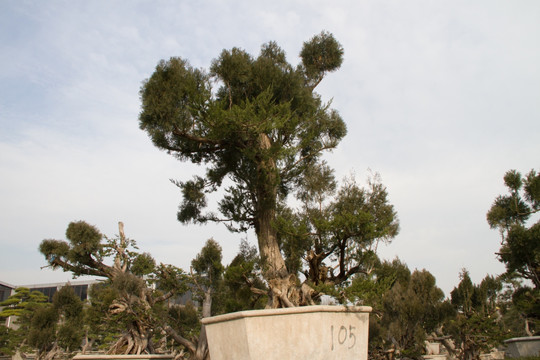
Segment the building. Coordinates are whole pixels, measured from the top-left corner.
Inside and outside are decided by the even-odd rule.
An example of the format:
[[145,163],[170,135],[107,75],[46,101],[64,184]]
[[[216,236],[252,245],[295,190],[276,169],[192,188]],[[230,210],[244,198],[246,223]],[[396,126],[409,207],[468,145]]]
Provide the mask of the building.
[[48,297],[48,301],[51,302],[54,295],[58,290],[64,286],[69,284],[80,298],[83,302],[88,299],[88,291],[90,286],[100,282],[99,280],[85,280],[81,281],[73,281],[56,283],[42,284],[38,284],[22,285],[18,287],[25,287],[31,290],[38,291],[42,293]]
[[16,286],[0,281],[0,302],[2,302],[6,300],[12,293],[15,290]]
[[[75,292],[83,301],[88,299],[88,294],[89,286],[99,282],[98,280],[84,280],[82,281],[73,281],[57,283],[41,284],[35,284],[16,286],[0,281],[0,302],[1,302],[9,298],[9,296],[15,293],[15,289],[21,287],[29,288],[31,290],[39,291],[47,296],[50,303],[54,295],[59,289],[68,284],[73,288]],[[7,327],[16,327],[16,323],[13,322],[13,315],[4,320]]]

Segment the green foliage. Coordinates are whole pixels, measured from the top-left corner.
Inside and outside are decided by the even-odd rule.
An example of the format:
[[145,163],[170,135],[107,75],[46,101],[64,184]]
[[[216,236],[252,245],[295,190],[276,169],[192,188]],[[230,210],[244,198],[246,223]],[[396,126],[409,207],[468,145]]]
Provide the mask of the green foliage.
[[176,332],[186,338],[194,338],[198,336],[201,328],[200,319],[197,309],[192,302],[188,302],[185,306],[177,305],[173,305],[167,309],[168,323]]
[[141,254],[136,255],[131,264],[130,271],[134,274],[138,276],[142,276],[151,274],[155,271],[156,265],[155,261],[150,254],[145,252]]
[[222,250],[220,245],[213,239],[209,239],[196,257],[192,262],[192,268],[195,272],[193,277],[194,285],[194,295],[202,302],[202,316],[207,317],[215,314],[217,305],[214,301],[216,291],[220,288],[223,280],[222,276],[224,268],[221,262],[222,258]]
[[[55,330],[57,345],[70,350],[79,345],[83,330],[87,333],[87,337],[99,347],[112,346],[109,350],[115,353],[123,353],[151,351],[152,346],[151,341],[153,333],[158,333],[164,324],[166,310],[163,303],[173,296],[186,291],[188,287],[186,276],[182,270],[170,265],[157,265],[149,253],[137,253],[136,241],[124,237],[123,224],[119,223],[120,234],[113,238],[108,238],[100,233],[97,228],[82,221],[69,223],[66,233],[68,241],[54,240],[44,240],[39,247],[50,266],[72,272],[74,276],[84,275],[94,275],[106,278],[107,282],[91,289],[91,304],[84,317],[88,325],[84,328],[76,325],[83,320],[80,305],[70,295],[59,291],[55,307],[59,312],[62,319],[61,326]],[[32,338],[35,344],[40,344],[48,337],[45,326],[43,332],[34,331]],[[45,320],[47,313],[43,312],[40,316]]]
[[392,287],[398,281],[402,281],[406,283],[410,277],[410,269],[397,258],[391,262],[385,261],[377,264],[371,273],[367,274],[359,274],[354,277],[350,285],[344,290],[348,300],[356,304],[361,305],[372,306],[374,315],[379,316],[384,313],[383,300],[384,296]]
[[105,254],[104,244],[102,242],[103,236],[97,229],[97,228],[82,221],[70,223],[66,231],[66,237],[69,242],[51,239],[42,241],[39,247],[40,252],[44,255],[50,266],[54,269],[62,268],[65,271],[71,271],[74,276],[87,275],[105,276],[104,270],[95,267],[102,261]]
[[[239,252],[226,268],[224,274],[224,284],[218,300],[222,303],[222,312],[226,313],[244,310],[261,309],[266,305],[267,297],[265,294],[266,286],[263,281],[260,272],[259,261],[256,248],[252,247],[243,239],[240,246]],[[256,293],[252,291],[253,287],[262,291]]]
[[424,342],[428,334],[434,331],[443,320],[450,315],[448,306],[444,302],[444,293],[435,285],[435,278],[426,270],[419,271],[415,269],[407,283],[396,282],[388,292],[384,295],[383,302],[384,315],[382,321],[382,325],[386,330],[387,338],[393,338],[401,353],[406,356],[418,356],[423,353]]
[[224,268],[221,262],[222,260],[222,248],[215,240],[211,238],[205,244],[201,251],[191,263],[192,267],[195,272],[206,280],[207,286],[215,286],[221,278]]
[[56,339],[59,346],[67,351],[74,351],[80,347],[84,333],[83,318],[84,320],[83,309],[83,304],[80,298],[75,293],[72,287],[68,284],[55,293],[53,297],[53,307],[58,314],[61,320],[57,330]]
[[81,300],[75,293],[72,287],[68,284],[61,288],[54,294],[52,304],[47,304],[39,307],[32,312],[30,323],[26,337],[28,344],[34,347],[40,356],[48,352],[52,351],[58,347],[68,352],[75,351],[80,347],[83,336],[83,305]]
[[89,292],[90,306],[86,309],[84,321],[87,325],[88,335],[89,339],[95,344],[96,348],[105,350],[109,349],[112,344],[120,335],[122,331],[123,324],[116,319],[116,315],[110,314],[109,309],[114,301],[120,297],[118,290],[111,286],[109,282],[101,282],[103,283],[94,284],[90,287]]
[[446,331],[451,335],[456,345],[462,349],[460,359],[466,359],[477,358],[482,351],[487,351],[492,347],[500,344],[506,336],[501,322],[497,305],[497,298],[502,288],[500,281],[490,276],[486,276],[479,285],[473,284],[467,271],[464,269],[460,275],[461,279],[460,283],[451,291],[451,303],[457,311],[457,316],[449,320],[445,327]]
[[519,317],[525,321],[525,333],[519,335],[525,335],[532,336],[530,335],[540,334],[540,290],[525,286],[520,286],[512,295],[512,303],[515,310]]
[[17,329],[8,329],[2,326],[2,333],[0,339],[0,351],[8,355],[12,354],[17,350],[25,350],[25,340],[29,331],[34,313],[42,308],[50,306],[47,296],[38,291],[32,291],[28,288],[20,287],[14,290],[16,292],[0,304],[1,309],[0,314],[0,319],[3,320],[8,317],[13,316],[14,318],[13,323],[17,324]]
[[[151,77],[145,81],[141,89],[142,110],[139,117],[141,129],[147,132],[155,146],[168,152],[183,161],[207,165],[206,176],[183,182],[175,182],[181,189],[183,197],[178,213],[178,219],[183,222],[204,223],[208,221],[221,221],[232,231],[243,231],[253,227],[257,234],[262,257],[268,262],[269,276],[286,275],[272,223],[274,222],[279,199],[284,199],[310,166],[318,162],[323,151],[335,148],[346,133],[345,124],[337,112],[324,103],[313,90],[326,74],[340,67],[343,57],[343,49],[331,34],[324,32],[304,44],[302,52],[302,64],[294,67],[287,62],[284,51],[273,41],[262,46],[259,55],[255,57],[238,48],[223,51],[212,63],[208,72],[193,68],[186,60],[176,57],[160,61]],[[227,189],[226,194],[218,203],[219,214],[205,211],[207,194],[220,189],[225,179],[231,180],[233,185]],[[217,84],[218,90],[211,89],[211,84]]]
[[[295,212],[285,207],[278,218],[277,225],[281,241],[281,245],[291,269],[300,270],[302,257],[307,260],[308,269],[304,273],[310,282],[315,285],[327,283],[338,285],[348,280],[352,275],[363,272],[368,274],[378,261],[376,250],[380,242],[390,242],[399,232],[399,222],[394,208],[388,201],[388,193],[378,176],[369,179],[366,187],[361,187],[352,177],[344,181],[340,188],[336,190],[336,184],[331,169],[324,164],[320,166],[314,166],[307,171],[297,195],[304,205],[300,210]],[[336,267],[338,272],[334,273]]]
[[[504,177],[504,182],[508,190],[508,194],[498,196],[495,200],[487,214],[487,221],[491,227],[499,230],[503,241],[498,254],[499,260],[506,265],[506,278],[510,280],[515,279],[524,279],[532,282],[534,289],[520,284],[515,286],[511,303],[514,307],[507,310],[509,314],[519,315],[513,318],[522,318],[524,325],[525,333],[529,335],[539,331],[540,311],[540,254],[540,221],[534,215],[540,211],[540,175],[535,170],[531,170],[526,176],[515,170],[509,170]],[[529,226],[531,220],[535,222]]]
[[537,289],[540,288],[540,222],[538,221],[529,227],[526,226],[532,215],[540,211],[540,175],[533,169],[524,178],[518,171],[512,170],[505,173],[504,180],[510,194],[498,196],[487,214],[487,221],[492,228],[499,229],[504,240],[499,253],[499,258],[506,266],[508,274],[515,274],[525,279],[532,281]]
[[167,264],[161,264],[155,268],[155,270],[151,276],[151,282],[155,282],[159,291],[167,292],[172,292],[176,294],[182,294],[189,290],[189,282],[190,284],[189,276],[180,268]]
[[48,299],[45,295],[38,291],[31,291],[30,289],[23,287],[15,288],[15,293],[2,302],[0,302],[0,306],[2,309],[0,312],[0,318],[6,318],[10,316],[17,316],[20,325],[27,320],[34,310],[47,303]]
[[337,69],[341,66],[343,57],[343,49],[330,33],[326,32],[322,32],[322,33],[313,37],[309,42],[305,43],[300,55],[305,72],[307,77],[313,85],[317,84],[323,77],[326,72],[333,71]]
[[38,355],[52,350],[56,341],[56,333],[57,323],[59,319],[59,315],[52,305],[48,304],[50,306],[41,307],[34,312],[32,317],[27,338],[29,344],[38,350]]
[[14,354],[17,346],[20,343],[15,335],[13,330],[7,327],[2,324],[0,327],[0,356],[10,356]]
[[352,281],[351,285],[346,289],[347,297],[357,304],[373,306],[373,311],[370,317],[369,340],[369,348],[370,358],[383,357],[386,350],[393,347],[401,356],[416,358],[423,353],[424,340],[449,317],[453,316],[454,312],[444,298],[444,294],[436,285],[434,276],[425,270],[410,272],[406,264],[396,258],[391,262],[387,261],[376,264],[370,274],[358,274]]
[[499,254],[499,258],[506,266],[508,273],[515,273],[524,278],[532,281],[539,290],[540,288],[540,221],[528,228],[522,225],[514,225],[508,232],[504,243],[501,247]]

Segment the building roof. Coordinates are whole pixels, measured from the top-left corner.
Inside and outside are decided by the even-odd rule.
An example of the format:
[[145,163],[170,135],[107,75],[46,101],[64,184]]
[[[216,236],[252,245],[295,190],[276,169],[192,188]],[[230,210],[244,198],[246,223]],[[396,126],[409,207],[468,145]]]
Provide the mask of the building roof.
[[13,289],[17,288],[18,286],[13,285],[6,283],[2,281],[0,281],[0,285]]
[[32,284],[28,284],[17,286],[15,287],[25,287],[30,289],[35,288],[59,287],[63,286],[69,283],[69,284],[73,286],[82,285],[90,285],[102,282],[101,280],[92,279],[90,280],[80,280],[66,281],[54,283],[46,283]]

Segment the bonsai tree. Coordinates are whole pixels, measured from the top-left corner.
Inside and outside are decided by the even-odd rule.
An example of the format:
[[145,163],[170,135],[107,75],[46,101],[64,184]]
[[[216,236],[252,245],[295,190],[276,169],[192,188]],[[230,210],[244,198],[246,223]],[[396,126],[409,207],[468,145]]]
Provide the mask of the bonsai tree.
[[202,299],[202,317],[210,317],[212,314],[212,296],[221,283],[224,268],[221,262],[222,258],[222,250],[220,245],[215,240],[211,238],[206,243],[199,254],[192,260],[192,270],[195,272],[194,279],[199,297]]
[[420,358],[424,351],[424,343],[430,337],[441,327],[445,319],[454,314],[449,302],[444,300],[444,294],[436,285],[434,276],[425,270],[415,270],[411,273],[407,266],[397,258],[391,262],[387,261],[375,264],[372,273],[361,273],[354,277],[350,286],[345,289],[349,298],[355,302],[362,304],[366,303],[373,307],[373,316],[370,316],[369,341],[369,359],[385,359],[389,357]]
[[495,200],[487,214],[487,221],[491,227],[500,231],[502,240],[500,249],[498,254],[499,260],[505,264],[507,270],[505,275],[509,279],[522,279],[530,281],[534,287],[523,285],[517,287],[513,295],[513,302],[515,309],[523,319],[525,331],[529,336],[540,330],[540,219],[534,217],[540,210],[540,175],[533,169],[525,176],[515,170],[509,170],[504,177],[504,182],[508,190],[508,194],[498,196]]
[[54,359],[58,355],[64,353],[70,353],[79,349],[84,335],[82,326],[83,318],[83,305],[81,300],[75,293],[72,287],[68,284],[55,293],[53,297],[52,305],[40,307],[36,309],[32,315],[28,333],[27,334],[28,343],[37,349],[37,359],[44,360]]
[[479,285],[473,284],[467,271],[464,269],[460,275],[461,281],[451,292],[451,302],[458,314],[446,324],[445,329],[452,337],[456,346],[456,350],[457,354],[461,360],[466,360],[479,359],[481,351],[486,351],[501,343],[504,338],[505,334],[499,320],[500,318],[497,306],[497,298],[502,288],[501,282],[497,279],[490,276],[486,276]]
[[[3,323],[0,329],[1,333],[0,342],[0,351],[5,355],[12,355],[17,351],[26,352],[28,343],[26,337],[29,331],[33,314],[41,308],[49,306],[47,296],[40,292],[23,287],[15,288],[15,292],[0,304],[0,319]],[[17,327],[16,329],[3,326],[7,318],[12,318]]]
[[[182,222],[204,223],[208,221],[223,222],[231,231],[243,231],[253,227],[257,236],[259,251],[264,265],[263,272],[269,286],[269,306],[274,307],[299,305],[305,297],[299,296],[296,276],[288,270],[281,250],[275,225],[279,203],[298,183],[308,168],[318,163],[323,152],[335,148],[346,133],[345,124],[337,112],[321,101],[315,89],[327,74],[338,69],[343,61],[343,49],[330,33],[323,32],[304,43],[301,53],[302,64],[294,66],[287,62],[284,51],[274,42],[264,43],[258,56],[254,57],[239,48],[224,51],[212,62],[209,71],[194,68],[184,59],[176,57],[160,61],[151,77],[145,81],[141,89],[142,109],[139,117],[141,129],[147,132],[155,146],[183,161],[207,165],[205,176],[196,176],[193,180],[176,183],[182,191],[183,199],[178,212],[178,219]],[[220,214],[205,211],[207,193],[215,191],[223,185],[227,178],[229,186],[218,206]]]
[[220,295],[223,305],[223,312],[231,312],[264,308],[267,302],[267,289],[263,280],[260,274],[260,259],[257,254],[257,250],[255,246],[250,246],[246,240],[242,240],[238,253],[226,268],[223,277],[223,291]]
[[376,251],[380,242],[390,242],[399,232],[399,222],[393,207],[388,201],[388,194],[378,175],[370,178],[366,187],[361,187],[352,176],[344,180],[338,190],[331,169],[324,163],[307,169],[296,196],[302,202],[302,207],[296,211],[286,208],[282,210],[278,222],[278,232],[290,271],[302,271],[310,284],[331,288],[341,285],[358,273],[369,274],[378,262]]
[[[111,297],[107,315],[118,324],[122,324],[124,332],[108,352],[116,354],[128,354],[153,353],[152,335],[162,328],[161,304],[173,296],[186,290],[186,278],[181,269],[168,265],[157,266],[149,254],[140,254],[134,251],[136,247],[135,241],[125,237],[122,223],[119,223],[119,236],[110,239],[101,234],[97,228],[82,221],[69,223],[66,233],[68,241],[58,240],[43,240],[40,245],[40,251],[52,268],[72,272],[73,276],[90,275],[106,278],[111,283]],[[146,275],[153,281],[159,283],[159,290],[153,290],[142,277]]]
[[498,257],[506,265],[507,273],[516,274],[522,278],[530,280],[534,285],[536,289],[540,289],[540,220],[527,227],[527,223],[532,215],[540,211],[540,175],[532,169],[524,178],[518,171],[510,170],[504,175],[504,182],[510,194],[498,196],[487,214],[487,220],[491,228],[497,229],[501,232],[502,244]]
[[387,338],[390,338],[402,356],[417,358],[424,353],[424,343],[429,335],[437,329],[450,314],[449,304],[444,301],[444,292],[436,286],[434,276],[426,270],[415,270],[411,275],[409,281],[405,282],[397,281],[383,297],[383,317],[381,321]]

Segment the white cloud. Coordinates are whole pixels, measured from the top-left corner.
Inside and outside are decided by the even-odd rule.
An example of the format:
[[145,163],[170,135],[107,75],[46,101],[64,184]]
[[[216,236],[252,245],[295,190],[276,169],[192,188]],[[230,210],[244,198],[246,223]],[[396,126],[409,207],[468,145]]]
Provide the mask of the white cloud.
[[419,1],[335,2],[277,1],[263,5],[250,1],[231,3],[217,0],[195,3],[169,1],[124,3],[105,1],[79,3],[51,2],[40,4],[12,3],[0,5],[0,194],[0,244],[21,261],[0,269],[7,283],[27,283],[32,277],[47,277],[51,274],[38,270],[40,257],[35,248],[44,237],[61,238],[69,221],[81,219],[91,222],[109,236],[117,233],[116,221],[124,220],[127,234],[159,260],[186,267],[208,237],[215,236],[231,259],[238,246],[239,236],[225,232],[222,227],[184,227],[175,220],[180,195],[168,178],[188,179],[197,168],[179,162],[154,148],[138,126],[139,88],[160,59],[176,56],[187,58],[195,67],[207,67],[222,49],[237,46],[257,55],[261,44],[274,39],[287,51],[289,61],[296,63],[303,42],[324,29],[332,32],[345,48],[345,61],[341,70],[328,76],[317,90],[338,109],[348,125],[349,133],[337,150],[327,156],[340,177],[354,169],[361,179],[368,167],[381,173],[402,222],[402,232],[382,254],[391,258],[398,254],[413,268],[428,268],[446,292],[457,283],[460,268],[467,267],[476,282],[486,274],[503,271],[493,254],[498,246],[498,233],[489,229],[484,216],[495,196],[504,191],[501,175],[510,168],[526,171],[537,166],[540,102],[540,44],[540,6],[535,2],[443,2]]

